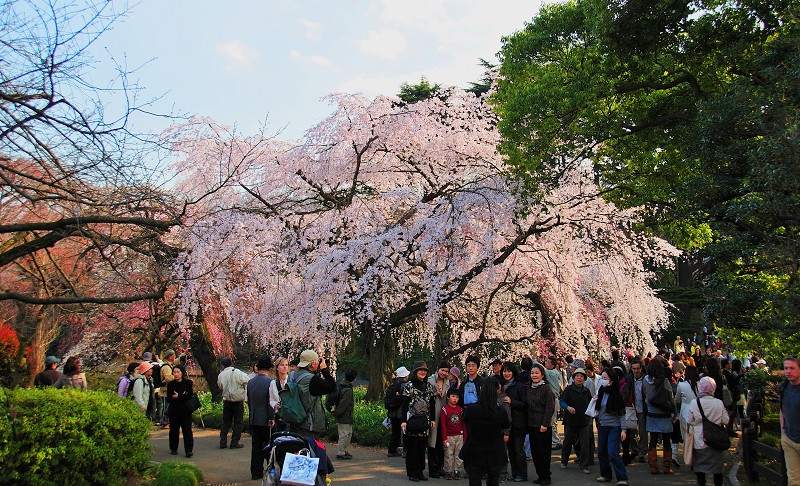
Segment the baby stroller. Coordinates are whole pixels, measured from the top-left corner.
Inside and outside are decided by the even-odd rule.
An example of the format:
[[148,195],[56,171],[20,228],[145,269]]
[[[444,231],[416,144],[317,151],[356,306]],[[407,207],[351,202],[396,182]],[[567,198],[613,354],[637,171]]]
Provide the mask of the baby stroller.
[[[277,486],[282,484],[280,480],[281,476],[281,472],[286,454],[290,453],[298,455],[304,455],[312,458],[319,457],[318,448],[307,439],[297,433],[286,431],[274,433],[269,443],[264,448],[265,455],[268,459],[265,477],[262,481],[262,486]],[[327,461],[327,457],[320,457],[320,464],[317,472],[314,486],[326,486],[325,478],[323,473],[325,469],[322,461]]]

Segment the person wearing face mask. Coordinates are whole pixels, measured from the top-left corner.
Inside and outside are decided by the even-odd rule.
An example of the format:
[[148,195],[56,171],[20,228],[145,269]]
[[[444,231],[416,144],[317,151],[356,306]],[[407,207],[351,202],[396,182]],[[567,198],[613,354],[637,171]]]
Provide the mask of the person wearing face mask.
[[[517,482],[527,481],[527,465],[524,450],[524,444],[527,431],[527,406],[526,397],[529,383],[519,383],[520,374],[515,364],[507,361],[503,366],[502,372],[506,382],[503,388],[503,396],[502,401],[510,408],[511,418],[507,451],[511,469],[512,481]],[[530,372],[527,377],[530,379]]]
[[628,480],[627,471],[620,455],[620,442],[625,439],[627,432],[622,430],[622,418],[625,413],[625,404],[620,389],[621,371],[606,368],[603,372],[599,381],[600,386],[596,402],[596,411],[599,422],[598,439],[598,458],[601,475],[595,479],[599,482],[611,482],[613,474],[617,479],[617,486],[628,486]]
[[534,465],[538,478],[532,482],[536,484],[545,485],[551,484],[550,464],[552,447],[552,440],[551,421],[555,411],[555,396],[551,388],[545,379],[545,368],[536,362],[531,372],[531,384],[527,394],[528,413],[527,415],[529,432]]

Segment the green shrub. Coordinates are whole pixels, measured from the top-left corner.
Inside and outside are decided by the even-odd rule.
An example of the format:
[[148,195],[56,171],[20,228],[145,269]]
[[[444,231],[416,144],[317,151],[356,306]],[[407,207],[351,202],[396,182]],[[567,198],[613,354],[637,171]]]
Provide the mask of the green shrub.
[[[365,400],[366,392],[366,387],[354,387],[353,440],[362,446],[387,446],[390,438],[390,431],[385,428],[382,423],[386,416],[386,411],[382,402],[370,402]],[[334,441],[338,440],[338,433],[335,418],[329,413],[326,418],[328,440]]]
[[159,466],[153,486],[198,486],[203,479],[201,471],[195,465],[190,463],[174,462],[165,462]]
[[[221,428],[223,412],[223,406],[222,402],[213,402],[212,397],[210,392],[202,392],[197,394],[201,404],[201,408],[194,412],[192,416],[194,424],[201,425],[201,417],[203,426],[209,428]],[[246,431],[249,417],[249,410],[245,403],[244,412],[244,421]]]
[[129,474],[143,470],[151,456],[149,442],[150,422],[132,401],[121,398],[110,392],[49,389],[26,389],[0,390],[0,459],[1,483],[20,485],[71,484],[102,484],[119,485],[125,483]]

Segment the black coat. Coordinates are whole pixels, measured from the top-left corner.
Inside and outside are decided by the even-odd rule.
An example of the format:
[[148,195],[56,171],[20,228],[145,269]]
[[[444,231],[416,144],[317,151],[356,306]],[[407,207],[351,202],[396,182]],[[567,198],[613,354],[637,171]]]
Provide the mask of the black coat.
[[[193,385],[192,380],[187,379],[183,379],[179,382],[174,380],[167,383],[167,398],[169,405],[167,409],[167,415],[171,418],[183,418],[191,415],[187,403],[193,394]],[[173,398],[174,393],[178,393],[177,397]]]
[[561,395],[561,402],[576,409],[575,415],[565,411],[563,415],[565,425],[576,427],[581,427],[589,423],[590,419],[585,413],[588,407],[592,397],[591,393],[586,386],[577,386],[574,383],[565,388]]
[[528,407],[527,400],[527,391],[529,387],[529,384],[521,384],[515,381],[513,384],[506,389],[505,393],[511,400],[510,409],[511,407],[511,428],[515,430],[523,430],[527,428],[527,411]]
[[466,442],[462,449],[462,455],[466,467],[480,467],[484,468],[502,466],[507,463],[506,448],[503,439],[503,430],[510,425],[506,412],[496,405],[489,407],[482,405],[468,406],[464,411],[464,421],[468,431]]
[[[466,384],[469,380],[468,374],[462,382],[459,387],[459,405],[465,408],[464,399],[464,392]],[[477,395],[480,396],[480,389],[484,381],[484,377],[477,375],[473,381],[475,385]]]
[[542,382],[539,386],[527,388],[527,402],[528,406],[527,413],[527,418],[528,428],[538,428],[542,426],[550,427],[552,417],[555,412],[555,396],[548,383]]

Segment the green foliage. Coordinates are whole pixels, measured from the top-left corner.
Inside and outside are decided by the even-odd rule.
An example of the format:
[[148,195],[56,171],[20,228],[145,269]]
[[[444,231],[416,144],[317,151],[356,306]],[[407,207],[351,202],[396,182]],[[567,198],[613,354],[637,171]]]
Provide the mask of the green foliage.
[[[192,416],[194,423],[200,425],[202,416],[202,424],[210,428],[220,428],[222,424],[223,408],[223,402],[213,402],[211,392],[199,392],[198,395],[201,404],[201,408],[194,412]],[[249,410],[246,405],[244,408],[244,423],[246,431],[249,417]]]
[[167,462],[159,465],[155,480],[154,479],[153,486],[198,486],[203,478],[201,471],[193,464],[180,462]]
[[438,95],[441,89],[440,84],[431,84],[426,78],[422,77],[418,83],[414,84],[406,83],[402,84],[398,96],[403,102],[410,104],[427,99]]
[[735,355],[744,357],[753,354],[766,360],[770,366],[775,367],[781,365],[785,357],[795,354],[800,347],[800,335],[783,333],[779,331],[770,331],[766,330],[758,331],[723,327],[718,329],[718,334],[725,342],[730,344]]
[[[368,446],[387,446],[390,436],[390,432],[381,424],[386,416],[386,411],[382,402],[372,402],[365,399],[367,392],[366,387],[354,387],[353,434],[353,440],[361,445]],[[335,420],[331,414],[327,415],[327,424],[328,438],[333,441],[338,440],[338,434]]]
[[574,0],[544,7],[525,29],[503,40],[498,90],[491,98],[500,117],[501,150],[530,188],[555,184],[566,165],[587,157],[611,201],[626,207],[644,207],[645,222],[651,230],[687,250],[700,251],[711,272],[703,288],[706,319],[731,328],[797,331],[800,308],[800,219],[800,137],[800,94],[796,81],[800,75],[800,31],[795,2],[782,0],[764,6],[757,2],[722,2],[654,0]]
[[752,368],[742,376],[741,381],[743,385],[748,391],[757,392],[763,392],[767,387],[771,380],[771,375],[766,370],[758,368]]
[[149,433],[151,424],[134,403],[108,392],[49,389],[26,389],[0,390],[0,417],[0,468],[3,472],[0,483],[22,485],[69,484],[124,484],[129,474],[143,470],[150,458]]

